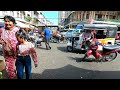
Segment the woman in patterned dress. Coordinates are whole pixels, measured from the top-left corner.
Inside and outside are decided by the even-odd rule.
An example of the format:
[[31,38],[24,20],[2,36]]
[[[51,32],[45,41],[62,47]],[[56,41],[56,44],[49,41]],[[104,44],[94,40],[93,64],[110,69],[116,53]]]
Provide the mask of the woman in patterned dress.
[[[11,16],[5,16],[4,19],[5,26],[2,28],[1,27],[2,32],[1,35],[2,33],[0,40],[3,45],[5,44],[3,43],[8,43],[9,42],[11,46],[14,53],[16,53],[16,48],[17,40],[15,34],[19,29],[15,26],[15,19]],[[15,66],[14,63],[15,65],[15,60],[16,60],[14,55],[9,55],[5,53],[5,50],[3,46],[3,52],[5,60],[7,73],[8,73],[8,78],[13,79],[11,78],[15,78],[15,75],[16,77],[14,66]]]

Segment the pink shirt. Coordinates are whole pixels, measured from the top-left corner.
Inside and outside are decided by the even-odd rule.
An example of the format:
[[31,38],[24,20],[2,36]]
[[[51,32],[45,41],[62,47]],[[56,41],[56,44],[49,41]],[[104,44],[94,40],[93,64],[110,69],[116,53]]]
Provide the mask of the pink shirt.
[[32,58],[35,64],[36,63],[37,64],[38,63],[37,56],[34,46],[31,42],[27,42],[24,44],[17,45],[17,49],[18,47],[17,52],[18,56],[22,56],[31,55]]
[[19,29],[19,28],[14,26],[12,29],[12,31],[6,30],[4,27],[0,29],[2,33],[1,34],[0,36],[2,37],[0,38],[6,41],[10,41],[14,51],[16,51],[16,47],[17,41],[15,34]]

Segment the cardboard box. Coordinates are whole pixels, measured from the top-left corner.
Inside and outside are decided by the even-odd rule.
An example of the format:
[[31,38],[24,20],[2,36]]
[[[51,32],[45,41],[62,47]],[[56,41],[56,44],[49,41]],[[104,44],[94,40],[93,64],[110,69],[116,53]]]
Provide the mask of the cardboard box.
[[5,68],[5,61],[4,60],[0,60],[0,71],[4,70]]

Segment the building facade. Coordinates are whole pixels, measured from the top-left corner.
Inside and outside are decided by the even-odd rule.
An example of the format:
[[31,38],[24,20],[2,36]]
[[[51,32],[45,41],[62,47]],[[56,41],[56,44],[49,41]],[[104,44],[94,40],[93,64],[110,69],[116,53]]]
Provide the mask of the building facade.
[[[27,22],[26,19],[27,16],[31,17],[31,19],[28,23],[32,24],[36,26],[38,26],[42,25],[42,26],[46,24],[53,24],[53,23],[46,19],[46,17],[40,12],[42,11],[0,11],[0,18],[2,18],[6,15],[8,15],[12,16],[17,20],[24,21],[22,22]],[[35,19],[36,22],[34,22]]]
[[81,21],[90,20],[91,19],[104,21],[111,20],[118,20],[120,17],[120,11],[65,11],[66,18],[64,22],[62,24],[65,26],[67,26],[67,28],[72,28]]
[[66,11],[59,11],[58,14],[58,23],[59,25],[63,25],[63,23],[66,17]]

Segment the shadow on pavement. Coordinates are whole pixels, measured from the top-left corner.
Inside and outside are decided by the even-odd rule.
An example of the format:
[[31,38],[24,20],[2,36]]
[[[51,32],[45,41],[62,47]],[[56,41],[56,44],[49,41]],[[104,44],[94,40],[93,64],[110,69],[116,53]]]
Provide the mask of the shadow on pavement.
[[[54,69],[46,69],[41,73],[43,74],[37,73],[32,73],[31,75],[31,79],[120,79],[120,71],[104,71],[90,70],[76,67],[72,65],[67,65],[65,66],[60,68]],[[25,77],[24,78],[25,80]]]
[[[74,53],[85,54],[87,52],[85,51],[75,50],[71,52],[68,53]],[[68,52],[67,49],[67,47],[57,47],[57,49],[63,52]]]
[[67,52],[67,48],[65,47],[57,47],[57,49],[63,52]]
[[38,49],[41,49],[46,50],[46,48],[42,47],[38,47]]
[[96,71],[84,69],[76,67],[71,65],[68,65],[61,68],[55,69],[48,69],[44,70],[42,74],[40,74],[32,73],[31,78],[32,79],[120,79],[120,71]]
[[75,57],[67,57],[71,60],[75,60],[77,62],[100,62],[102,61],[98,61],[94,58],[90,58],[83,60],[82,59],[82,58],[77,57],[73,58]]

